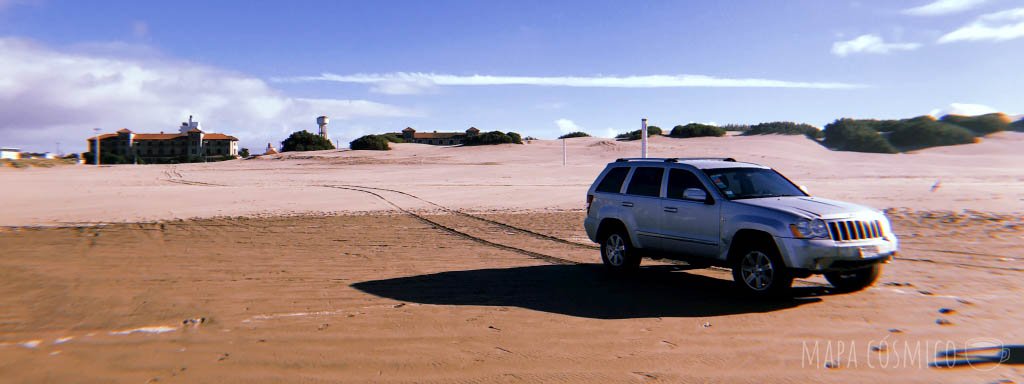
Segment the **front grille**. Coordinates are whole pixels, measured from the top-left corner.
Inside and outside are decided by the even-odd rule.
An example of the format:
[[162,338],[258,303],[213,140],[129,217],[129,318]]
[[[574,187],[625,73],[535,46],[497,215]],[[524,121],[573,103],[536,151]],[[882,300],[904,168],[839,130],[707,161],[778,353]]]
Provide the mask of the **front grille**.
[[836,241],[851,241],[880,238],[884,235],[881,227],[879,221],[843,220],[845,221],[834,221],[828,222],[829,232],[832,239]]

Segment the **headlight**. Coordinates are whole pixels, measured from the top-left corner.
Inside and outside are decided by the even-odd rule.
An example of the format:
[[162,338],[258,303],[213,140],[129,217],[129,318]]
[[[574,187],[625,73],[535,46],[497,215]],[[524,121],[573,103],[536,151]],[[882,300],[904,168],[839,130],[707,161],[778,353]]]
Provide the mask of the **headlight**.
[[790,224],[790,228],[793,236],[799,238],[828,238],[828,229],[826,224],[823,220],[817,219],[813,220],[801,219],[794,224]]

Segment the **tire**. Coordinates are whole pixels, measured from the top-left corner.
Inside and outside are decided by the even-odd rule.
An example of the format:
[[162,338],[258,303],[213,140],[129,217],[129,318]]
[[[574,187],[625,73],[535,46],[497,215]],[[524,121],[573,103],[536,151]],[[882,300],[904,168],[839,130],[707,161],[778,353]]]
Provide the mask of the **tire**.
[[792,284],[793,278],[778,253],[777,249],[772,244],[758,244],[744,248],[735,258],[732,269],[734,281],[743,292],[751,295],[760,297],[777,296],[788,292]]
[[853,292],[862,290],[874,284],[881,274],[882,268],[882,264],[875,264],[869,267],[852,271],[825,273],[825,277],[839,292]]
[[640,264],[641,258],[633,247],[628,236],[624,230],[620,229],[608,231],[601,241],[601,256],[604,266],[609,270],[618,273],[632,272],[638,269]]

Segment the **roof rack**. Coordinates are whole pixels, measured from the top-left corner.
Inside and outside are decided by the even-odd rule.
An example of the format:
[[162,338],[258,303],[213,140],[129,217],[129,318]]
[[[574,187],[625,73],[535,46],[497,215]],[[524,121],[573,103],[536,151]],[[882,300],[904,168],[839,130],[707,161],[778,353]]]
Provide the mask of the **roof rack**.
[[736,162],[735,158],[727,157],[691,157],[687,158],[619,158],[614,161],[617,162],[644,161],[657,161],[675,163],[680,161],[699,160],[714,160],[730,162]]

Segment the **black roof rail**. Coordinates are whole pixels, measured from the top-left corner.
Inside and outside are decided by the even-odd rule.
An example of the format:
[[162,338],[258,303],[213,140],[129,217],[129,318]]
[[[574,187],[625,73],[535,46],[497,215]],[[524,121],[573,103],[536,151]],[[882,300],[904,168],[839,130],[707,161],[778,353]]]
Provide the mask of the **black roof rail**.
[[727,157],[689,157],[687,158],[671,158],[664,160],[667,162],[675,162],[693,160],[716,160],[730,162],[736,162],[735,158]]
[[661,158],[619,158],[614,161],[616,162],[620,162],[639,161],[666,161],[669,159]]
[[688,157],[686,158],[619,158],[614,161],[617,162],[644,161],[661,161],[665,162],[674,163],[681,161],[696,160],[714,160],[730,162],[736,162],[735,158],[727,157]]

